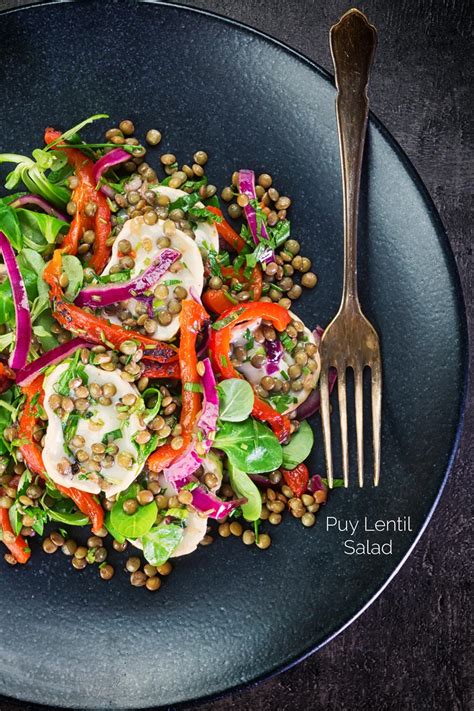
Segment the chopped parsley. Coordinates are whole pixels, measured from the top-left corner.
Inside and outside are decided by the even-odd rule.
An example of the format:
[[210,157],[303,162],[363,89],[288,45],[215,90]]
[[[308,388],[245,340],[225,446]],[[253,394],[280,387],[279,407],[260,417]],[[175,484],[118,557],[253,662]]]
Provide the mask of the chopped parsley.
[[238,318],[246,309],[242,308],[234,312],[235,313],[230,314],[223,319],[217,321],[211,326],[215,330],[221,330],[229,325],[233,322],[238,319]]

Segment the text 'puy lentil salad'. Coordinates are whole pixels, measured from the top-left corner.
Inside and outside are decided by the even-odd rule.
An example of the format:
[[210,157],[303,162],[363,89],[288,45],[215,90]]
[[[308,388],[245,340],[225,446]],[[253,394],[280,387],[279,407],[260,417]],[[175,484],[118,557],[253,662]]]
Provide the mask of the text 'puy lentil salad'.
[[[212,542],[210,520],[216,520],[221,537],[240,536],[245,544],[267,549],[272,541],[260,522],[279,525],[286,510],[309,528],[327,494],[326,484],[317,474],[311,477],[304,462],[313,446],[313,434],[305,419],[319,408],[319,329],[312,331],[290,310],[305,288],[313,288],[318,280],[291,233],[287,213],[292,201],[277,191],[270,176],[242,168],[220,194],[230,218],[243,221],[238,232],[226,220],[215,188],[204,175],[208,155],[200,149],[180,168],[174,153],[159,154],[162,178],[145,158],[161,141],[161,132],[152,128],[146,135],[147,148],[134,137],[134,123],[125,119],[96,143],[84,143],[79,132],[100,114],[65,132],[46,128],[43,147],[29,156],[0,154],[0,162],[16,164],[4,183],[10,194],[0,199],[0,249],[3,259],[0,288],[0,527],[7,564],[26,563],[39,536],[45,553],[55,553],[60,547],[78,571],[95,562],[103,580],[115,575],[104,540],[110,535],[114,550],[140,549],[124,563],[132,584],[156,591],[172,568],[169,560]],[[70,531],[92,528],[86,546],[76,541]]]

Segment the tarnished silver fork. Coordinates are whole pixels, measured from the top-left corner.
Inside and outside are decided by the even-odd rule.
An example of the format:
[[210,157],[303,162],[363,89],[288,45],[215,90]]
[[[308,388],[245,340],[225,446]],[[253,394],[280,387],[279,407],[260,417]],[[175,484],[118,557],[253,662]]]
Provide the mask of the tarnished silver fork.
[[335,71],[337,91],[336,110],[339,138],[343,186],[344,228],[344,279],[342,300],[338,313],[325,330],[320,344],[321,366],[320,386],[321,392],[321,410],[328,483],[331,488],[333,484],[333,460],[332,456],[328,374],[329,368],[336,368],[337,374],[344,486],[348,487],[349,475],[346,373],[349,367],[354,371],[357,454],[359,487],[364,484],[363,371],[367,366],[371,371],[371,390],[374,469],[374,485],[378,485],[380,476],[380,443],[382,374],[379,338],[374,328],[362,312],[358,296],[357,279],[357,224],[360,180],[369,106],[367,92],[370,70],[376,46],[376,31],[361,11],[352,8],[330,29],[330,44]]

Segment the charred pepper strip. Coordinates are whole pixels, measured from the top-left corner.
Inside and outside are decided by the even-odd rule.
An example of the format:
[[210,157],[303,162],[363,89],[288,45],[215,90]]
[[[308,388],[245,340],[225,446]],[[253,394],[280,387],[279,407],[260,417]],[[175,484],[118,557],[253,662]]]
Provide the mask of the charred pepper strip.
[[221,222],[216,222],[215,225],[219,235],[224,239],[231,248],[240,253],[246,246],[246,242],[226,221],[220,208],[213,206],[207,206],[207,210],[221,218]]
[[[249,291],[253,301],[258,301],[262,293],[262,274],[260,266],[256,265],[251,272],[250,277],[246,278],[244,268],[235,269],[231,266],[221,268],[222,276],[224,280],[237,279],[244,289]],[[217,289],[208,288],[203,294],[202,299],[205,307],[215,313],[220,314],[229,309],[231,305],[231,299],[235,304],[235,300],[228,292],[221,288]]]
[[91,313],[65,300],[63,292],[59,282],[59,278],[61,274],[61,250],[56,250],[43,273],[44,280],[48,283],[53,303],[52,313],[60,325],[69,331],[82,335],[86,335],[88,339],[99,344],[109,343],[113,348],[118,349],[126,341],[135,341],[144,351],[149,359],[162,363],[167,363],[177,359],[177,352],[174,346],[150,338],[132,330],[125,329]]
[[[220,319],[214,323],[211,330],[210,347],[210,353],[214,369],[221,373],[223,379],[244,377],[233,367],[230,360],[232,329],[239,324],[251,320],[262,318],[270,321],[279,332],[283,331],[291,321],[291,317],[286,309],[274,303],[260,302],[241,304],[228,310],[222,314]],[[254,406],[251,414],[258,419],[268,423],[281,442],[286,441],[290,436],[291,423],[288,417],[279,413],[265,401],[255,395]]]
[[179,362],[177,361],[171,363],[161,364],[154,362],[148,362],[145,358],[141,361],[144,368],[142,373],[142,377],[162,379],[180,379],[180,369]]
[[[78,249],[80,239],[86,229],[94,229],[95,237],[93,245],[93,253],[88,263],[97,273],[101,273],[110,257],[110,248],[106,245],[111,229],[111,213],[105,195],[96,189],[93,174],[94,163],[78,149],[56,144],[55,148],[59,148],[65,153],[79,180],[79,184],[72,194],[72,200],[76,205],[76,210],[69,230],[63,242],[63,250],[70,254],[76,254]],[[49,144],[61,137],[60,132],[52,128],[47,128],[45,132],[45,143]],[[95,216],[88,216],[84,210],[88,202],[93,202],[96,206]]]
[[178,456],[183,453],[191,441],[194,429],[201,407],[201,394],[192,389],[188,389],[189,385],[199,382],[199,376],[197,370],[196,340],[199,333],[204,324],[208,319],[208,315],[201,305],[192,299],[187,299],[182,302],[182,309],[180,315],[180,330],[179,363],[182,386],[182,406],[180,420],[182,431],[182,445],[177,449],[172,448],[170,444],[166,444],[158,448],[147,460],[148,467],[155,472],[160,472],[166,467]]
[[[252,300],[257,302],[260,298],[262,293],[262,273],[260,265],[256,265],[253,269],[248,279],[245,275],[245,271],[243,267],[236,270],[232,267],[222,267],[221,271],[224,279],[235,278],[251,292]],[[243,251],[248,245],[245,241],[225,220],[222,212],[218,207],[212,206],[206,206],[209,211],[221,218],[221,221],[215,223],[218,233],[233,249],[239,253]],[[203,302],[207,308],[215,313],[221,313],[230,307],[230,300],[225,291],[221,289],[207,289],[203,296]]]
[[[33,382],[21,389],[26,397],[22,414],[19,421],[19,428],[18,437],[24,442],[19,448],[25,464],[30,471],[46,480],[46,473],[42,455],[42,449],[31,437],[37,426],[37,406],[32,401],[37,392],[41,393],[37,401],[41,404],[43,393],[43,384],[44,376],[40,375]],[[66,487],[54,483],[55,487],[65,496],[73,500],[78,509],[90,519],[94,533],[103,528],[104,520],[104,511],[91,493],[81,491],[72,487]]]
[[15,380],[15,372],[4,362],[0,361],[0,393],[2,393],[9,389]]
[[32,554],[27,543],[21,535],[15,536],[11,524],[9,517],[8,509],[0,509],[0,529],[2,533],[2,539],[4,544],[8,549],[18,563],[26,564]]

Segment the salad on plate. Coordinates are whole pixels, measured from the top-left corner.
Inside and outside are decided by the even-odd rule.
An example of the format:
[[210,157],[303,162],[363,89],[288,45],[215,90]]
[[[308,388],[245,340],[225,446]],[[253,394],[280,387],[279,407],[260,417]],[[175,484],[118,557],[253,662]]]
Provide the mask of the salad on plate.
[[78,571],[96,563],[103,580],[114,576],[107,545],[128,555],[124,564],[133,585],[156,591],[171,568],[170,560],[212,543],[214,532],[266,550],[271,544],[271,528],[280,524],[286,511],[310,528],[327,496],[327,483],[304,464],[313,446],[313,432],[306,419],[319,409],[319,326],[303,323],[292,304],[318,281],[289,228],[290,198],[277,192],[270,174],[238,169],[218,196],[205,173],[208,155],[200,149],[181,168],[173,153],[160,153],[155,168],[150,165],[162,139],[160,131],[151,128],[141,144],[131,120],[124,120],[93,144],[81,137],[86,126],[107,115],[95,115],[66,132],[47,127],[43,145],[29,156],[0,153],[0,162],[14,166],[5,181],[6,192],[0,200],[0,454],[0,535],[8,565],[28,563],[40,541],[48,555],[61,549]]

